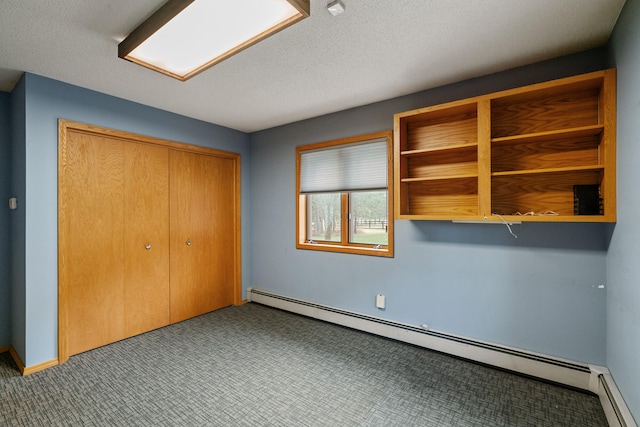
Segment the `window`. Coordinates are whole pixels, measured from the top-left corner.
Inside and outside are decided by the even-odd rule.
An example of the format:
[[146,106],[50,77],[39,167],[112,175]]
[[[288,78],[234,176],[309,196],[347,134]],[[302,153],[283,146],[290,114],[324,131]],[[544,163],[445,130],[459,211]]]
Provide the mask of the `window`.
[[393,257],[393,204],[391,131],[377,133],[297,147],[297,248],[316,250]]

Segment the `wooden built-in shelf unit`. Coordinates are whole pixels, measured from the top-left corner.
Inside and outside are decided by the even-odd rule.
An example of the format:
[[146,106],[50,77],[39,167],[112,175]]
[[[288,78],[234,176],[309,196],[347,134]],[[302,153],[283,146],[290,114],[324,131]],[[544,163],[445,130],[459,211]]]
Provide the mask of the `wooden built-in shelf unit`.
[[[615,162],[616,96],[615,68],[400,113],[394,115],[395,216],[399,219],[495,221],[600,222],[616,222]],[[580,186],[587,186],[591,193],[591,209],[577,208]]]

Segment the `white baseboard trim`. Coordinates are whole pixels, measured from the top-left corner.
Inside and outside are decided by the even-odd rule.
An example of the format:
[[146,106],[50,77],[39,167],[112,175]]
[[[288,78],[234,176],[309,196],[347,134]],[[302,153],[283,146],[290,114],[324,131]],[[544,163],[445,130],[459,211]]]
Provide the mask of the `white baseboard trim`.
[[631,427],[637,427],[636,423],[612,377],[608,369],[600,366],[592,366],[592,371],[598,374],[598,385],[599,389],[597,393],[600,399],[604,411],[610,426]]
[[363,331],[445,353],[493,366],[591,392],[599,396],[610,426],[637,427],[607,368],[572,361],[455,335],[358,313],[280,295],[256,288],[248,288],[246,298],[250,301]]

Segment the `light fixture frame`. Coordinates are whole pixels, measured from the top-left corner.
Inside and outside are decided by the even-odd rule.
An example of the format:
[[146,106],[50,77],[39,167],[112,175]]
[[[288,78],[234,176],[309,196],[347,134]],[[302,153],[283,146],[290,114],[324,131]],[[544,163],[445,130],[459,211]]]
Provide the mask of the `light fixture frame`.
[[118,57],[161,73],[181,81],[185,81],[206,70],[216,64],[242,51],[268,37],[310,16],[310,0],[285,0],[300,13],[268,29],[189,72],[184,75],[179,75],[154,65],[130,56],[131,52],[196,0],[169,0],[127,36],[118,46]]

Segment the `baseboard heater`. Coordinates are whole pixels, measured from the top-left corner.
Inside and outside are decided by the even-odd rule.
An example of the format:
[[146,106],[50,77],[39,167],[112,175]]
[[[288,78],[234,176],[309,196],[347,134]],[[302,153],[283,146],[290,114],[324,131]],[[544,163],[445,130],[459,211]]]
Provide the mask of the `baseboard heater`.
[[261,289],[249,288],[246,295],[249,301],[265,305],[389,338],[515,372],[591,392],[599,396],[610,426],[637,427],[606,367],[590,365],[482,341],[403,323],[275,294]]

